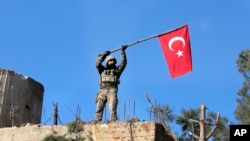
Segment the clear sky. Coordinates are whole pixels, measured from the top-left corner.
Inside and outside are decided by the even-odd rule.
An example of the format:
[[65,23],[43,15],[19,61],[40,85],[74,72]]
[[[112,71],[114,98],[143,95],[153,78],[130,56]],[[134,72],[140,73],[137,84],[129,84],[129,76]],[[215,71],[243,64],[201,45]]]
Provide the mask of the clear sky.
[[[171,78],[159,42],[157,38],[135,45],[127,49],[128,64],[122,76],[118,94],[119,100],[118,114],[120,119],[124,121],[124,110],[126,106],[125,116],[130,117],[134,114],[141,120],[150,120],[149,105],[143,94],[148,94],[153,103],[168,104],[174,111],[174,115],[180,115],[181,109],[198,108],[204,103],[210,111],[219,112],[231,121],[235,121],[234,114],[236,106],[237,91],[242,87],[243,77],[237,72],[236,63],[237,56],[241,51],[250,47],[249,35],[250,31],[250,0],[229,0],[225,1],[212,0],[208,1],[164,0],[155,1],[151,0],[128,0],[124,1],[110,0],[101,1],[89,0],[0,0],[0,45],[1,51],[0,60],[0,67],[15,71],[38,81],[45,86],[43,107],[42,124],[53,116],[53,102],[59,102],[59,115],[62,123],[66,123],[74,120],[74,114],[78,105],[81,109],[81,118],[86,121],[93,120],[96,106],[94,100],[99,87],[98,83],[99,75],[95,67],[95,62],[98,54],[147,37],[174,29],[188,23],[191,42],[193,65],[193,72],[174,79]],[[120,51],[113,54],[119,62]],[[132,106],[135,101],[135,112]],[[53,120],[51,120],[46,124],[51,124]],[[109,115],[107,109],[107,120]]]

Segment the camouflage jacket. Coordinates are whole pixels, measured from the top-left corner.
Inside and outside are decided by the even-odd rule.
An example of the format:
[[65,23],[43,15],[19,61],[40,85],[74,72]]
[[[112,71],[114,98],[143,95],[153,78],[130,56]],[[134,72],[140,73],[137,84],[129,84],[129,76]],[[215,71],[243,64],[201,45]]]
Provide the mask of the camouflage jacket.
[[127,60],[125,51],[121,51],[120,59],[121,63],[113,68],[108,68],[102,65],[102,62],[105,60],[106,56],[107,55],[103,55],[99,56],[96,62],[96,67],[100,75],[100,80],[99,82],[101,87],[112,86],[117,87],[117,86],[119,83],[120,82],[119,79],[127,64]]

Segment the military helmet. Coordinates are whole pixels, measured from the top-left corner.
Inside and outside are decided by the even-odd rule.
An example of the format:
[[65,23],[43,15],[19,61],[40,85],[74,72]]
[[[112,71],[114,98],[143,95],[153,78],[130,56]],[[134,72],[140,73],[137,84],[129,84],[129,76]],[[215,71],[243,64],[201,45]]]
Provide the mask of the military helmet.
[[107,65],[108,61],[113,60],[114,60],[115,65],[116,63],[116,58],[113,56],[109,55],[108,57],[107,55],[106,62]]

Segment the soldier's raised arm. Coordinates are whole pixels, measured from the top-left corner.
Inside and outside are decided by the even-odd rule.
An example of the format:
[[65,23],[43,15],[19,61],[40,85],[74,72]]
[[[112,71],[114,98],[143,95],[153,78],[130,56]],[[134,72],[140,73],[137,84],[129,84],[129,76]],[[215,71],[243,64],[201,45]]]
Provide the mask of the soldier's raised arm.
[[106,51],[102,54],[98,55],[98,60],[97,58],[95,65],[96,63],[96,67],[99,73],[100,75],[101,73],[105,68],[102,64],[102,63],[105,59],[110,53],[110,51]]
[[126,51],[127,46],[125,45],[121,47],[121,53],[120,57],[121,61],[120,65],[118,66],[118,70],[120,74],[123,72],[127,64],[127,59],[125,49]]

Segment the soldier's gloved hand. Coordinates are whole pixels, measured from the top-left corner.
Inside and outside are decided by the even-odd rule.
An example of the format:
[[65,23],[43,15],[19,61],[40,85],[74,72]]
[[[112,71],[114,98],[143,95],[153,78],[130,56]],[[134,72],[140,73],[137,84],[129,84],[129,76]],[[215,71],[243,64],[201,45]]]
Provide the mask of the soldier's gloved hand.
[[123,45],[122,47],[121,45],[121,50],[124,51],[127,49],[128,45]]
[[105,51],[104,54],[106,56],[110,55],[111,52],[109,51]]

